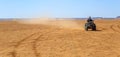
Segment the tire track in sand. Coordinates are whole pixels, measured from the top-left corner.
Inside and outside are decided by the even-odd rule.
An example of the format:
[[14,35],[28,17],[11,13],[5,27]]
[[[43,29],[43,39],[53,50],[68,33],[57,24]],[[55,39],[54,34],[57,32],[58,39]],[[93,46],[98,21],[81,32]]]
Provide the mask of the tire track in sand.
[[116,28],[120,29],[120,26],[118,24],[115,28],[115,25],[111,25],[110,28],[115,32],[116,32],[120,33],[120,31],[116,29]]
[[36,34],[39,33],[39,32],[35,33],[34,33],[29,36],[25,37],[25,38],[18,42],[16,43],[18,44],[14,45],[14,49],[11,53],[12,57],[17,57],[17,49],[22,43],[23,42],[30,38]]
[[37,46],[36,46],[38,39],[42,37],[43,35],[44,34],[41,35],[33,41],[32,47],[33,47],[34,54],[36,57],[40,57],[39,53],[37,51]]
[[[33,47],[32,45],[34,52],[35,56],[37,57],[41,57],[39,52],[37,50],[37,42],[39,42],[39,39],[43,37],[41,36],[45,36],[46,34],[50,34],[50,32],[53,32],[57,30],[52,31],[54,30],[50,31],[49,31],[45,33],[40,35],[39,37],[34,40],[36,41],[33,41]],[[44,41],[46,40],[45,38]]]
[[[18,42],[17,43],[14,47],[14,49],[11,53],[12,57],[17,57],[17,50],[20,45],[22,45],[22,42],[28,41],[26,40],[31,38],[31,39],[34,39],[30,37],[34,36],[40,33],[41,32],[36,32],[38,33],[34,33],[29,36]],[[35,41],[32,41],[31,45],[32,43],[32,48],[33,52],[36,57],[40,57],[40,56],[37,50],[37,45],[36,45],[39,39],[40,38],[46,34],[50,34],[49,33],[54,31],[50,31],[46,32],[38,36],[36,36],[38,37],[33,40]]]
[[120,30],[120,26],[118,25],[117,26]]

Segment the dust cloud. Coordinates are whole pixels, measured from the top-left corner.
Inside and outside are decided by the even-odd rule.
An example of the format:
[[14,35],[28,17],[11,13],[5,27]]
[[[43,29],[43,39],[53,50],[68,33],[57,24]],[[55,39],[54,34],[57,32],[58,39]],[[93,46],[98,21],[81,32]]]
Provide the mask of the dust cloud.
[[26,24],[39,24],[52,26],[60,28],[71,29],[78,29],[83,30],[84,29],[82,24],[79,24],[73,20],[60,19],[50,18],[35,18],[31,19],[23,20],[19,21],[19,23]]

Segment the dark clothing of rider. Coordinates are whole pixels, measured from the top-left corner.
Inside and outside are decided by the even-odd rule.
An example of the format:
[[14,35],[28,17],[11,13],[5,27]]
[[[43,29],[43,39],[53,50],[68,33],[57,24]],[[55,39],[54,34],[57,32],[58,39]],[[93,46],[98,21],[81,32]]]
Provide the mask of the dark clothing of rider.
[[87,22],[93,21],[91,17],[90,16],[87,20]]

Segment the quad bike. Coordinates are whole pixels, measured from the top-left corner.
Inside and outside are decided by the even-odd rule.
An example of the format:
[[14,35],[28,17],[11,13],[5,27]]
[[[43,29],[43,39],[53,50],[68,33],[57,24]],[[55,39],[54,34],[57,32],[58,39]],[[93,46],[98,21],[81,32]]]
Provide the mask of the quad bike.
[[85,23],[85,30],[88,31],[88,29],[92,29],[94,32],[96,29],[96,24],[92,21]]

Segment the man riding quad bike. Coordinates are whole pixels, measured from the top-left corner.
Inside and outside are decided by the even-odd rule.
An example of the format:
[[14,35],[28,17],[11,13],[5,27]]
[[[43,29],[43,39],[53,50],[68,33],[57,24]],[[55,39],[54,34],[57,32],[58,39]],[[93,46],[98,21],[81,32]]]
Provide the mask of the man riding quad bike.
[[92,19],[91,18],[90,16],[87,21],[87,23],[85,23],[85,30],[88,31],[88,29],[92,29],[94,32],[96,30],[96,26]]

